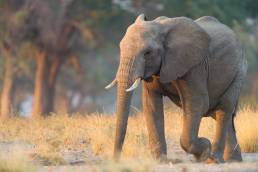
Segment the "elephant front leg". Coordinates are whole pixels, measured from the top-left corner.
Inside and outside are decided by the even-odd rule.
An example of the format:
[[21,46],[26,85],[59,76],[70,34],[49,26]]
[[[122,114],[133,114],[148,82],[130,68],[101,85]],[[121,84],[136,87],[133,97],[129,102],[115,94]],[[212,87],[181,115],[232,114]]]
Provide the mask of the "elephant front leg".
[[211,147],[211,142],[207,139],[202,137],[198,137],[199,129],[200,124],[202,116],[208,109],[209,105],[209,100],[206,88],[206,86],[201,84],[201,82],[196,82],[196,80],[191,80],[188,82],[182,80],[175,83],[180,94],[180,98],[182,102],[183,108],[183,128],[180,140],[181,147],[188,153],[193,154],[198,161],[205,161],[210,155]]
[[161,160],[165,160],[167,155],[167,151],[166,144],[164,126],[164,119],[163,104],[162,95],[158,90],[158,88],[156,88],[155,84],[151,83],[143,82],[143,91],[142,89],[143,95],[143,112],[146,118],[148,133],[149,137],[149,141],[151,152],[154,157],[155,158]]
[[196,113],[198,112],[192,113],[185,113],[184,111],[183,122],[183,129],[182,134],[180,138],[180,143],[182,148],[188,153],[190,153],[194,155],[198,162],[199,161],[204,161],[210,157],[211,148],[211,144],[209,140],[205,138],[201,137],[198,137],[198,133],[201,119],[201,113]]

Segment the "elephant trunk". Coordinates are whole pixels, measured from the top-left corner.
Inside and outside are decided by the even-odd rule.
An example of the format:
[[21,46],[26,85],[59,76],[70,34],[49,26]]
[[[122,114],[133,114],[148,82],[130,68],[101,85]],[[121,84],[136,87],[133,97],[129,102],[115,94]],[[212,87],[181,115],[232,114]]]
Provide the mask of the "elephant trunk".
[[117,117],[116,122],[116,131],[114,149],[114,157],[115,159],[119,159],[124,141],[125,136],[127,128],[127,124],[129,115],[130,105],[133,92],[134,91],[126,91],[133,83],[137,78],[138,77],[135,72],[133,67],[132,66],[133,60],[131,59],[121,58],[121,60],[117,74],[116,78],[118,87],[117,90],[117,106],[116,113]]
[[127,128],[127,125],[130,107],[132,92],[126,92],[125,89],[126,89],[128,85],[126,84],[119,83],[118,85],[117,98],[118,102],[117,103],[117,111],[116,128],[116,132],[114,150],[114,157],[115,159],[119,159],[122,148],[124,141],[125,136]]

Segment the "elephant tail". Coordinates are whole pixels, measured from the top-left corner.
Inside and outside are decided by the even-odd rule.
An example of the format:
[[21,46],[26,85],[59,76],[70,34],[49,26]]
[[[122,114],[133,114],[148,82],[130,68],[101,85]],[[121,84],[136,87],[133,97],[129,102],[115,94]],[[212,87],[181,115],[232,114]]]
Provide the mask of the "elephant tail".
[[232,115],[232,120],[231,118],[232,122],[231,120],[232,124],[232,127],[234,132],[236,132],[235,127],[234,119],[235,119],[238,108],[238,100],[235,107],[235,109]]
[[232,116],[232,127],[234,132],[236,132],[235,127],[234,118],[235,120],[236,112],[234,112]]

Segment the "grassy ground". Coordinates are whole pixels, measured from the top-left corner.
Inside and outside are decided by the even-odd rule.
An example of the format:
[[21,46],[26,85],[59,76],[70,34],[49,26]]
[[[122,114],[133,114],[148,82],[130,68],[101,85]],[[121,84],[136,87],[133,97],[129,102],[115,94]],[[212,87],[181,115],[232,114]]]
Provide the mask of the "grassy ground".
[[[14,150],[13,145],[17,144],[16,153],[20,151],[26,152],[29,160],[35,163],[39,163],[45,165],[54,165],[78,163],[81,161],[94,165],[102,163],[105,159],[107,163],[102,168],[115,167],[110,160],[112,156],[113,145],[115,126],[115,120],[114,116],[101,114],[92,114],[85,116],[77,115],[70,117],[66,115],[54,115],[50,117],[40,119],[32,120],[17,118],[1,121],[0,130],[0,143],[4,149],[0,152],[8,151],[8,147],[12,146],[11,150]],[[144,116],[140,113],[129,118],[128,130],[122,155],[124,159],[137,159],[140,164],[143,159],[146,165],[141,165],[142,170],[137,169],[132,171],[145,171],[150,168],[149,164],[155,164],[151,158],[148,148],[148,139]],[[236,127],[238,139],[243,152],[258,152],[258,115],[257,110],[246,107],[240,110],[236,118]],[[165,118],[166,124],[166,137],[169,145],[173,142],[178,142],[180,136],[182,123],[181,118],[183,113],[178,109],[172,110],[166,110]],[[207,118],[203,118],[199,135],[212,139],[215,130],[214,120]],[[129,165],[132,167],[133,162],[128,164],[123,164],[123,168]],[[118,164],[116,169],[122,168]],[[0,164],[0,168],[6,165]],[[24,145],[22,149],[18,147]],[[135,168],[140,166],[135,165]]]

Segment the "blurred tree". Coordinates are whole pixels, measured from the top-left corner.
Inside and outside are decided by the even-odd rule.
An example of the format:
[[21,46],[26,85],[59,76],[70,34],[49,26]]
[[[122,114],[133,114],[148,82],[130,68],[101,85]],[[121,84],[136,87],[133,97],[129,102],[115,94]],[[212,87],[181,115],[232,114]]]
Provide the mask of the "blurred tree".
[[[34,100],[33,107],[33,115],[35,116],[49,113],[54,111],[54,106],[55,88],[58,74],[62,65],[65,64],[68,59],[73,58],[78,58],[83,54],[91,54],[104,45],[102,44],[108,40],[103,39],[103,37],[110,37],[110,39],[115,38],[110,35],[104,36],[107,32],[112,32],[111,28],[107,29],[103,26],[108,25],[107,21],[112,21],[115,17],[113,16],[118,16],[117,13],[109,14],[112,9],[112,1],[106,1],[105,3],[101,1],[97,1],[93,3],[90,1],[76,0],[65,0],[53,1],[49,0],[45,1],[35,0],[37,1],[28,1],[24,9],[26,12],[26,17],[24,17],[24,24],[20,27],[25,36],[22,39],[32,42],[35,46],[36,44],[37,52],[35,56],[37,64],[35,78]],[[94,34],[98,31],[98,35]]]
[[74,55],[74,51],[73,47],[76,41],[80,39],[79,33],[79,29],[76,25],[74,17],[70,12],[71,12],[75,2],[74,0],[68,0],[66,1],[43,1],[28,1],[24,7],[24,11],[26,11],[26,15],[24,18],[23,24],[20,26],[20,30],[24,33],[23,39],[31,42],[35,45],[37,50],[35,54],[36,61],[37,67],[36,66],[35,83],[34,95],[33,110],[33,116],[40,116],[43,114],[47,114],[54,111],[54,106],[53,108],[54,101],[56,80],[61,66],[71,55]]
[[[257,25],[258,3],[254,0],[228,0],[224,1],[220,0],[212,0],[208,1],[200,0],[163,0],[159,1],[153,0],[57,0],[0,0],[0,57],[0,75],[3,77],[2,82],[2,103],[10,105],[11,97],[11,93],[14,94],[14,90],[6,88],[22,88],[24,84],[28,84],[26,94],[31,91],[34,85],[33,115],[38,116],[55,111],[54,105],[55,99],[58,99],[57,104],[63,99],[67,99],[67,107],[68,111],[73,112],[90,107],[95,107],[94,102],[101,104],[102,99],[103,87],[115,74],[114,66],[117,66],[119,58],[119,43],[128,25],[134,21],[135,16],[144,12],[149,20],[161,15],[172,17],[181,16],[186,16],[195,19],[201,16],[207,15],[211,15],[216,17],[224,23],[231,26],[236,31],[247,50],[247,56],[250,63],[250,72],[254,73],[248,76],[253,77],[257,75],[258,61],[258,32]],[[257,87],[250,87],[251,93],[255,92]],[[56,98],[56,87],[58,88],[60,95]],[[85,106],[88,102],[92,102],[91,106]],[[1,105],[3,107],[11,108],[6,105]],[[16,87],[15,81],[19,81]],[[253,82],[249,85],[255,85]],[[248,88],[244,91],[248,92]]]
[[2,54],[4,58],[5,65],[4,66],[4,72],[2,89],[1,96],[1,111],[0,113],[2,118],[10,117],[8,116],[12,115],[11,108],[13,103],[12,98],[12,96],[14,84],[16,70],[15,69],[15,61],[13,51],[14,51],[10,44],[6,43],[8,42],[3,42],[2,48]]
[[17,17],[15,14],[19,9],[21,7],[22,1],[13,0],[7,1],[2,0],[1,2],[0,0],[1,8],[1,13],[0,22],[2,27],[0,29],[0,45],[0,51],[3,58],[4,64],[4,71],[2,88],[1,95],[1,109],[0,113],[1,117],[8,117],[13,114],[11,113],[13,103],[14,83],[16,75],[17,70],[16,61],[17,61],[16,56],[16,50],[14,42],[15,38],[14,28],[16,27],[17,21]]

